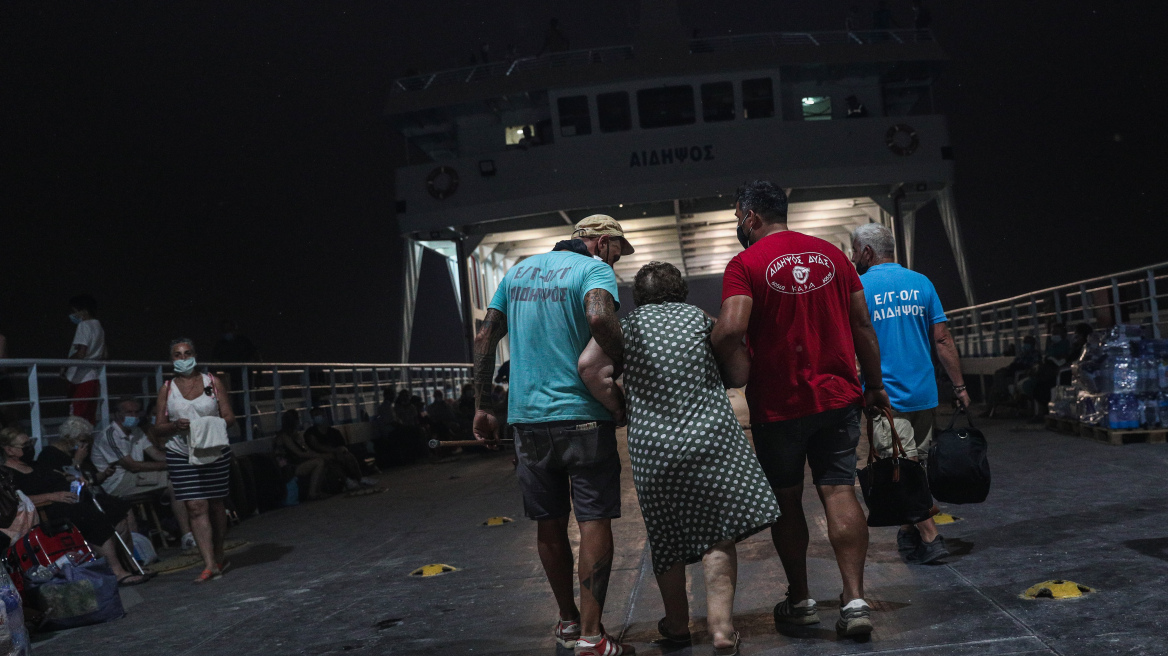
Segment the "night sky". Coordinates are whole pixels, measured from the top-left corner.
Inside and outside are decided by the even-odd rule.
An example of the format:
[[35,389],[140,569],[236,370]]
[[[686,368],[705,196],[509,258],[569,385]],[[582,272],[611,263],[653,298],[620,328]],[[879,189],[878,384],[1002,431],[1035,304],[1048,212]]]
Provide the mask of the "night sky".
[[[66,299],[83,291],[96,296],[113,358],[159,359],[174,335],[191,336],[208,352],[223,318],[235,318],[269,361],[388,361],[396,359],[400,308],[400,245],[394,220],[393,169],[405,160],[402,138],[387,127],[381,112],[390,82],[408,69],[429,70],[464,65],[482,41],[501,54],[513,43],[523,55],[538,50],[548,18],[557,15],[574,48],[633,42],[637,13],[630,2],[283,2],[262,3],[6,3],[0,11],[2,170],[0,325],[14,357],[64,357],[72,334]],[[1154,3],[933,1],[934,32],[951,61],[936,91],[940,110],[949,115],[957,165],[957,200],[979,301],[1165,260],[1162,90],[1166,75]],[[831,0],[809,7],[763,0],[680,1],[682,23],[707,35],[775,30],[842,29],[847,7],[857,3],[865,21],[871,3]],[[962,305],[947,245],[934,213],[918,219],[918,268],[935,279],[947,307]],[[454,307],[435,301],[413,346],[416,361],[455,357],[444,333],[459,336]],[[453,295],[439,261],[427,261],[424,294],[452,302]],[[908,0],[892,0],[899,23],[911,24]]]

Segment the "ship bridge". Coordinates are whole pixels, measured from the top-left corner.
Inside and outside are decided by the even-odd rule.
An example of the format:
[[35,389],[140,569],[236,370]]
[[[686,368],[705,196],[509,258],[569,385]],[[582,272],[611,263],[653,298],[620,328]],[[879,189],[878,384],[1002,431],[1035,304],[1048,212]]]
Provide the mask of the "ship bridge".
[[593,213],[609,214],[620,221],[638,252],[616,264],[618,282],[627,286],[638,268],[652,259],[672,262],[689,278],[720,277],[728,261],[742,249],[735,238],[734,191],[745,179],[771,179],[788,188],[790,228],[824,238],[850,252],[849,232],[868,221],[889,225],[898,236],[898,260],[912,268],[917,210],[936,202],[969,304],[973,298],[953,201],[953,160],[945,118],[934,107],[932,88],[946,58],[929,31],[789,32],[686,39],[670,2],[643,2],[641,34],[636,44],[548,54],[396,79],[386,106],[388,118],[409,144],[415,160],[396,170],[397,219],[407,242],[402,358],[407,362],[422,247],[447,255],[468,343],[507,268],[569,236],[574,222]]

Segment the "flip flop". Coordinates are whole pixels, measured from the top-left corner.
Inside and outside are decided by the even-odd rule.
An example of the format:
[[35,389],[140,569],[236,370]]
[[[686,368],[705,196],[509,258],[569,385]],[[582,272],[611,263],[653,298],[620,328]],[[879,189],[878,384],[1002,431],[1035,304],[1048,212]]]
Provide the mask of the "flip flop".
[[736,631],[733,636],[734,638],[734,642],[733,646],[716,648],[714,652],[715,656],[738,656],[740,653],[739,649],[740,645],[740,634]]
[[[156,574],[152,572],[149,572],[145,574],[129,574],[118,580],[118,587],[130,587],[143,584],[151,580]],[[136,576],[138,581],[126,582],[127,580],[135,578]]]
[[688,632],[684,634],[676,634],[672,633],[665,628],[665,617],[658,622],[658,631],[663,637],[657,640],[652,643],[662,647],[683,647],[692,645],[692,634]]

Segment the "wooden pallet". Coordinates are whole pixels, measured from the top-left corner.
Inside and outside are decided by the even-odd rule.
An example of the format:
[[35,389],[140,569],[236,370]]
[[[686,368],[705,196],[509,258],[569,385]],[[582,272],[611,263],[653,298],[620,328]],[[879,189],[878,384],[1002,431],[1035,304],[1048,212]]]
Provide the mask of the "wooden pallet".
[[1070,435],[1075,435],[1077,436],[1081,434],[1080,422],[1073,419],[1069,419],[1047,415],[1045,420],[1047,429],[1052,431]]
[[1080,424],[1080,436],[1115,445],[1121,445],[1135,443],[1164,444],[1168,435],[1168,429],[1150,429],[1120,430],[1108,429],[1097,426]]

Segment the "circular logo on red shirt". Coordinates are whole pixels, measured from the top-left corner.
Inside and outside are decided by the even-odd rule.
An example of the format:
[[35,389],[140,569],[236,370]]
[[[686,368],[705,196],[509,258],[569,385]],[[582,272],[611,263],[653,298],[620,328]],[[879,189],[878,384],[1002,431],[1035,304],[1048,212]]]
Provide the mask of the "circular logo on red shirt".
[[778,292],[790,294],[804,294],[827,285],[836,275],[835,266],[829,257],[817,252],[807,252],[795,254],[786,254],[775,259],[766,268],[766,279],[769,286]]

